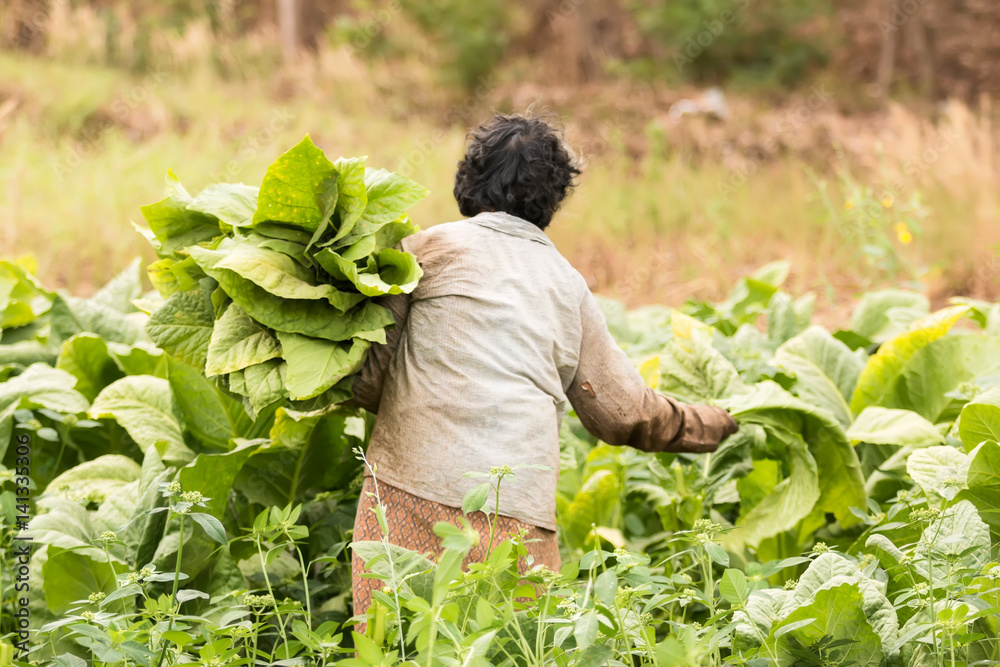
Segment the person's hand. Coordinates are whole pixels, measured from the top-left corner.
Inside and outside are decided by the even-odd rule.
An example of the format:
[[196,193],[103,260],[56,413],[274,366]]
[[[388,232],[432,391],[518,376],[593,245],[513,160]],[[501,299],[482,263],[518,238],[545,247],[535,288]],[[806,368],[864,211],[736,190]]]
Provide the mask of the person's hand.
[[723,434],[720,440],[720,443],[730,436],[738,432],[740,427],[737,421],[725,410],[721,408],[716,408],[724,418],[725,422],[723,429]]
[[686,406],[688,412],[686,419],[685,436],[681,451],[692,453],[708,453],[716,451],[722,442],[739,430],[739,425],[726,410],[720,407],[704,405],[696,406]]

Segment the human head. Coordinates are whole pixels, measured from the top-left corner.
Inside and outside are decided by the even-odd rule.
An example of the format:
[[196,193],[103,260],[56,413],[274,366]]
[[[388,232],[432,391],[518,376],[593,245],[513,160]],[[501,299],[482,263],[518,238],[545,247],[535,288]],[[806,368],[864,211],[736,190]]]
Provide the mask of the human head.
[[508,115],[496,114],[491,122],[481,125],[469,133],[470,142],[465,157],[459,162],[454,189],[454,195],[462,215],[470,217],[485,211],[502,211],[531,222],[544,230],[575,183],[575,178],[580,172],[560,133],[542,118],[516,114]]

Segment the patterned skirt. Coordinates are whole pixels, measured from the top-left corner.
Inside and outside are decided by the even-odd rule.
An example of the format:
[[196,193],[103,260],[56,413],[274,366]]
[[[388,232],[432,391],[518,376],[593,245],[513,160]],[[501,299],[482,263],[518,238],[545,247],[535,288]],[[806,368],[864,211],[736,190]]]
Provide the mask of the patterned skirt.
[[[460,527],[459,518],[463,510],[420,498],[380,481],[378,487],[390,532],[390,541],[398,546],[427,555],[433,559],[441,553],[440,539],[432,530],[436,522],[445,521]],[[510,517],[498,516],[496,543],[518,533],[522,529],[527,530],[527,543],[526,548],[534,560],[532,566],[542,564],[554,571],[559,572],[561,563],[556,532],[527,524]],[[374,480],[366,475],[358,507],[353,536],[354,541],[379,541],[384,537],[372,508],[376,506],[376,500],[367,494],[375,492]],[[352,555],[353,606],[355,615],[365,614],[371,603],[372,592],[381,588],[384,584],[379,580],[360,576],[366,571],[360,557]],[[481,536],[489,536],[488,517],[480,511],[464,515]],[[464,563],[481,562],[485,558],[488,539],[484,539],[470,551]],[[518,568],[523,573],[529,569],[527,562],[522,558]]]

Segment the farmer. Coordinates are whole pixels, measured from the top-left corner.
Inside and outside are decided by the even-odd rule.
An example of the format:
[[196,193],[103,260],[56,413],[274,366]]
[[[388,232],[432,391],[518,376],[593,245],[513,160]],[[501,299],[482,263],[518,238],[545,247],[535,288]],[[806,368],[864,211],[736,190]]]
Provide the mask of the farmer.
[[[394,313],[396,326],[388,331],[387,344],[374,346],[354,385],[355,403],[378,414],[366,457],[376,466],[378,490],[387,512],[390,542],[423,553],[439,553],[439,540],[431,529],[437,521],[457,522],[465,492],[481,480],[463,478],[464,473],[505,465],[534,464],[548,469],[524,468],[502,486],[498,535],[528,530],[527,548],[535,562],[558,572],[560,561],[556,532],[556,488],[559,466],[559,431],[562,416],[571,405],[589,433],[612,445],[626,445],[648,452],[712,452],[738,425],[719,407],[684,405],[647,387],[635,368],[613,339],[584,278],[562,256],[544,232],[580,173],[560,134],[541,118],[499,115],[470,133],[471,142],[457,169],[454,194],[464,220],[434,226],[402,240],[402,248],[416,255],[425,273],[413,294],[387,297],[383,303]],[[354,530],[354,541],[381,540],[382,534],[373,509],[375,484],[370,475],[365,478]],[[380,580],[362,577],[363,561],[353,555],[354,613],[363,615]],[[481,534],[489,533],[486,516],[478,512],[467,517]],[[482,560],[486,541],[470,553],[469,560]]]

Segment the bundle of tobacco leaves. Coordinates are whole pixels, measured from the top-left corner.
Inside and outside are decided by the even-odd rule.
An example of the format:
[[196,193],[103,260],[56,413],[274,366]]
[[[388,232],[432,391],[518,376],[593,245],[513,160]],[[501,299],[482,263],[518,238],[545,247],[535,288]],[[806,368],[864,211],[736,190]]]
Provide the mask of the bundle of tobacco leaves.
[[168,172],[168,197],[141,209],[149,229],[137,227],[154,246],[159,259],[147,268],[153,284],[166,301],[152,315],[146,329],[155,343],[172,355],[200,369],[231,394],[240,396],[251,417],[278,402],[296,409],[317,409],[349,398],[352,377],[360,368],[372,343],[385,343],[385,330],[394,324],[390,311],[374,302],[377,296],[412,292],[422,274],[414,256],[394,248],[401,239],[419,230],[403,212],[427,195],[427,189],[400,174],[366,167],[364,158],[340,158],[332,163],[308,136],[270,165],[259,188],[242,184],[216,183],[192,198],[173,174]]

